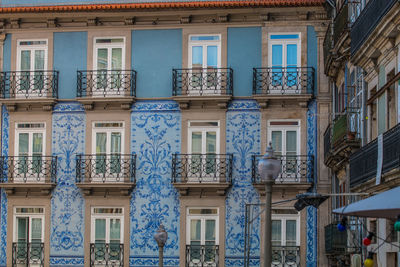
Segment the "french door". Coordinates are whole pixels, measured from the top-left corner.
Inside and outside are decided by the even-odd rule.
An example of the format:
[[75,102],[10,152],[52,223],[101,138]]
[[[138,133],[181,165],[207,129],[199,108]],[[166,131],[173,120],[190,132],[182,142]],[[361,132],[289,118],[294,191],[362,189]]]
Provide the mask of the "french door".
[[43,164],[42,159],[44,148],[44,133],[37,131],[30,131],[28,132],[17,132],[17,144],[18,157],[16,160],[18,161],[17,165],[18,171],[17,169],[18,176],[14,177],[14,181],[17,182],[20,180],[29,181],[29,180],[37,182],[41,181],[44,182],[42,178],[46,175],[43,171]]

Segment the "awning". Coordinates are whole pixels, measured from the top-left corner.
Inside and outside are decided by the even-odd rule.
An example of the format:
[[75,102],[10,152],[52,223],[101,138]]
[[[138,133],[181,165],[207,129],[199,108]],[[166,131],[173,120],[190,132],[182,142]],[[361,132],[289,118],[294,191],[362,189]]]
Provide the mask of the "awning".
[[396,188],[389,190],[359,201],[337,209],[333,210],[333,214],[334,213],[350,216],[368,217],[375,218],[387,218],[396,219],[400,213],[400,186],[396,187]]

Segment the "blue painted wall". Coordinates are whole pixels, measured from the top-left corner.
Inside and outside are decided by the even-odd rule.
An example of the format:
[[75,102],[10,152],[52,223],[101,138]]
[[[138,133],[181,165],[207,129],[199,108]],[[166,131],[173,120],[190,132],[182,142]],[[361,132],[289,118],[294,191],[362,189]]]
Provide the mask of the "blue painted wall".
[[4,42],[3,49],[3,71],[10,71],[11,69],[11,34],[6,34],[6,38]]
[[318,60],[318,47],[317,38],[315,30],[313,26],[307,26],[307,61],[308,67],[313,67],[315,71],[314,76],[314,93],[316,96],[318,91],[317,88],[317,80]]
[[228,28],[227,57],[227,63],[228,67],[232,67],[234,71],[234,96],[252,96],[252,68],[257,67],[261,67],[261,27],[247,27],[245,28]]
[[53,63],[54,69],[59,71],[59,99],[71,99],[76,97],[77,70],[87,70],[87,32],[67,32],[65,33],[54,33],[54,61]]
[[137,81],[137,97],[168,97],[172,95],[172,68],[181,68],[182,62],[182,31],[179,29],[173,30],[136,30],[132,31],[132,64],[134,69],[138,72]]

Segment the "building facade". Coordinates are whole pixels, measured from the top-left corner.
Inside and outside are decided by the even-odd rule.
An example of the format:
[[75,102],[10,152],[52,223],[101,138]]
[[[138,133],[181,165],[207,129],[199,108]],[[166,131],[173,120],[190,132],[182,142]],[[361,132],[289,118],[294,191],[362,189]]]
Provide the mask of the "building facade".
[[[329,192],[330,182],[321,156],[323,151],[322,131],[328,124],[331,92],[323,68],[323,40],[328,22],[323,2],[319,0],[292,1],[226,1],[167,2],[124,1],[115,4],[108,1],[19,1],[3,0],[0,7],[1,41],[1,169],[0,266],[157,266],[158,248],[153,236],[162,223],[169,235],[164,250],[164,265],[172,266],[261,266],[263,254],[263,216],[247,216],[247,206],[258,214],[263,210],[256,205],[264,202],[265,192],[256,167],[259,158],[270,141],[282,163],[282,170],[273,188],[273,202],[289,199],[314,187],[321,193]],[[273,206],[273,266],[326,266],[323,229],[328,217],[327,203],[319,210],[309,207],[298,213],[291,202]]]
[[[399,157],[400,153],[399,134],[399,71],[400,63],[399,50],[400,34],[398,26],[400,7],[398,1],[371,1],[337,1],[332,11],[332,22],[324,40],[325,70],[330,79],[330,85],[332,92],[331,121],[324,134],[324,162],[329,168],[329,174],[332,180],[332,193],[345,194],[331,198],[330,204],[332,209],[344,206],[369,195],[385,191],[399,185]],[[338,216],[331,216],[331,222],[325,227],[326,245],[326,252],[332,266],[342,266],[350,263],[351,259],[360,255],[365,259],[368,252],[374,252],[375,266],[398,266],[399,262],[398,248],[392,246],[399,240],[393,230],[393,221],[382,219],[371,219],[347,218],[352,229],[342,234],[337,232],[336,225],[342,218]],[[370,232],[389,241],[378,248],[382,241],[375,237],[372,245],[368,247],[362,246],[362,240]]]

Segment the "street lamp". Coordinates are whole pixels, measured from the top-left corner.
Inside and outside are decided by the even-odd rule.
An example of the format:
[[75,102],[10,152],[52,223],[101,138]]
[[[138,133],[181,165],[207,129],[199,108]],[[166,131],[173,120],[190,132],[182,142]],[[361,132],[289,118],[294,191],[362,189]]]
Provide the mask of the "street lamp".
[[168,236],[167,232],[165,230],[164,226],[161,224],[160,224],[158,229],[154,236],[154,238],[156,241],[158,245],[159,249],[159,267],[163,267],[163,248],[167,240]]
[[266,153],[259,161],[258,166],[258,170],[260,175],[261,181],[265,183],[265,201],[266,205],[265,214],[264,245],[264,267],[271,267],[272,255],[271,232],[271,223],[272,225],[271,216],[271,210],[272,190],[272,186],[275,180],[278,176],[281,170],[281,161],[274,156],[274,151],[272,147],[272,143],[270,142],[267,148]]

